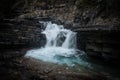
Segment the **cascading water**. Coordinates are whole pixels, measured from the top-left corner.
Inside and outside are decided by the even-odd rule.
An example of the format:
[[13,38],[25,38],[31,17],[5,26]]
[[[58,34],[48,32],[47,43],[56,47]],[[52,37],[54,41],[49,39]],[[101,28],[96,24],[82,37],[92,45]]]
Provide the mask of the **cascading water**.
[[72,30],[64,29],[65,28],[61,25],[53,24],[50,22],[41,22],[44,23],[44,27],[46,27],[45,30],[42,31],[42,35],[43,33],[46,37],[46,42],[45,46],[39,49],[36,49],[28,51],[26,55],[24,56],[28,57],[32,57],[40,60],[45,61],[61,64],[66,64],[70,66],[76,64],[74,63],[81,64],[88,64],[84,62],[83,61],[80,57],[80,56],[84,54],[84,52],[77,49],[76,48],[76,32],[70,31]]
[[47,22],[47,26],[46,29],[41,33],[45,34],[47,41],[46,46],[45,44],[45,48],[50,47],[58,47],[70,49],[70,48],[74,49],[72,48],[76,48],[76,33],[66,29],[64,29],[64,27],[60,25],[59,27],[57,24],[52,24],[50,21],[48,24]]

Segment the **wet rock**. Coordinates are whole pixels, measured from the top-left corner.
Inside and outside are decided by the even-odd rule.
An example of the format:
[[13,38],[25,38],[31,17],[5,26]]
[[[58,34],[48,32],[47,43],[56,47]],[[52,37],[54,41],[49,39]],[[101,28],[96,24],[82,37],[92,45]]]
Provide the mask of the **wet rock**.
[[[78,48],[84,50],[85,50],[86,54],[87,52],[88,57],[90,57],[94,59],[96,59],[100,61],[108,63],[115,64],[119,63],[119,57],[117,56],[120,56],[119,54],[120,52],[119,48],[118,48],[120,43],[119,42],[119,38],[118,40],[117,35],[119,34],[119,30],[118,32],[116,31],[112,31],[108,32],[102,31],[103,32],[99,31],[101,32],[97,31],[89,31],[91,32],[87,31],[89,32],[80,31],[79,33],[82,35],[78,35],[78,44],[79,42]],[[83,42],[82,40],[83,38]]]

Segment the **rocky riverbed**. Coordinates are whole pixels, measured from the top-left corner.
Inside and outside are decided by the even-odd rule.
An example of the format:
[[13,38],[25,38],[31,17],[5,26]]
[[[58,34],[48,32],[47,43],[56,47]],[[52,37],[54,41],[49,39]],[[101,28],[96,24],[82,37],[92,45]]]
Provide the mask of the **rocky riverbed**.
[[[62,65],[55,64],[41,61],[31,58],[27,58],[23,57],[16,58],[12,55],[13,56],[8,55],[4,56],[9,58],[3,61],[5,62],[1,62],[4,60],[1,61],[0,70],[1,70],[0,75],[1,75],[0,78],[2,80],[108,80],[107,77],[107,76],[101,74],[95,73],[97,72],[92,72],[88,70],[83,69],[79,70],[75,67],[62,66]],[[16,53],[14,54],[19,53],[23,53],[26,51],[24,50],[18,51],[17,49],[17,51],[13,51],[5,52],[6,53]],[[10,58],[11,57],[13,58]]]

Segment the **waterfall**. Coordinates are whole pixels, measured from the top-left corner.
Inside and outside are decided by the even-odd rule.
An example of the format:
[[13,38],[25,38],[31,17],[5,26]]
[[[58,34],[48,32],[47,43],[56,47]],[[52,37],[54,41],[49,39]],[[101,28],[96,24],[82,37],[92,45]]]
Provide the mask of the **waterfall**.
[[55,47],[70,48],[76,48],[76,32],[72,32],[71,30],[63,29],[65,28],[61,25],[53,24],[50,22],[46,24],[48,25],[47,26],[46,29],[41,33],[45,34],[47,40],[47,44],[46,42],[45,47]]
[[45,35],[46,39],[46,42],[44,46],[39,49],[34,49],[27,51],[26,55],[24,56],[29,57],[30,57],[38,59],[44,61],[51,62],[55,63],[64,64],[70,65],[74,63],[83,63],[81,59],[79,58],[79,54],[80,56],[82,52],[82,54],[85,53],[77,49],[76,48],[76,35],[77,33],[72,31],[68,29],[66,29],[62,26],[64,25],[59,25],[49,22],[41,22],[39,23],[43,23],[44,27],[41,33],[44,35]]

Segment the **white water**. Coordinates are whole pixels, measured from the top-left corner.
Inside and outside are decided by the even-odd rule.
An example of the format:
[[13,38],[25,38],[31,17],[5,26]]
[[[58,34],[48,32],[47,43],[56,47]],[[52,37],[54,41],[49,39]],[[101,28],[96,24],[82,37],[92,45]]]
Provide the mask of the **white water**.
[[81,59],[80,58],[81,54],[82,56],[84,52],[81,51],[76,49],[76,32],[70,31],[72,30],[64,29],[65,28],[61,25],[53,24],[50,22],[41,22],[44,23],[45,30],[42,31],[42,35],[43,33],[46,37],[46,42],[45,46],[39,49],[37,49],[29,50],[25,56],[27,57],[31,57],[44,61],[56,63],[61,64],[66,64],[70,66],[73,66],[75,63],[80,64],[84,64],[89,65],[86,63]]
[[59,46],[59,47],[68,49],[71,48],[76,48],[76,33],[71,31],[72,30],[63,29],[65,28],[61,25],[53,24],[50,22],[46,24],[48,25],[47,26],[46,29],[41,33],[45,34],[47,41],[46,46],[45,44],[45,48],[50,47],[54,47],[54,48]]

